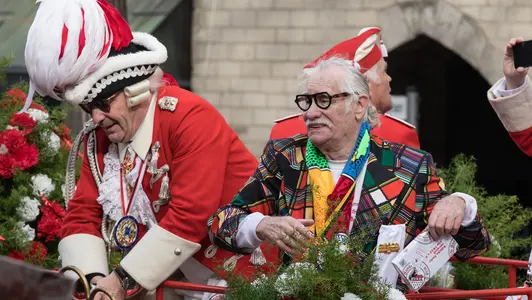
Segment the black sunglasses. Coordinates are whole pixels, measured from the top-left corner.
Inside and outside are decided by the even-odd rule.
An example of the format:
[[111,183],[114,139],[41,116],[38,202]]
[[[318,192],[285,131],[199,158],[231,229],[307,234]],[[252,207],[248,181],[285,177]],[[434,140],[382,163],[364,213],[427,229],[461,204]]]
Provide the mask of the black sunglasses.
[[317,106],[322,109],[326,109],[329,108],[332,102],[332,99],[350,96],[350,93],[345,92],[332,95],[332,96],[325,92],[321,92],[314,94],[306,94],[296,95],[295,102],[299,108],[303,111],[307,111],[311,106],[313,98]]
[[110,110],[110,106],[114,100],[116,100],[120,92],[114,94],[110,97],[105,99],[96,99],[86,104],[81,104],[79,105],[86,113],[91,114],[94,109],[97,109],[103,112],[108,113]]

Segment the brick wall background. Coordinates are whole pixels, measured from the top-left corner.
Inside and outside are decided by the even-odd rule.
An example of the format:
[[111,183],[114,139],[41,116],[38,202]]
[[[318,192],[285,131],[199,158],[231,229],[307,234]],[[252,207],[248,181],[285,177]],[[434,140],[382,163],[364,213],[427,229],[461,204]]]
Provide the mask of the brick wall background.
[[493,83],[502,75],[501,67],[503,50],[510,37],[521,36],[529,40],[532,36],[532,0],[526,0],[285,0],[196,0],[193,27],[193,67],[192,86],[193,90],[216,106],[254,154],[259,156],[267,140],[275,119],[298,112],[293,100],[297,87],[297,73],[304,65],[338,42],[355,36],[363,26],[380,26],[383,30],[384,39],[389,51],[423,33],[436,40],[459,55],[482,74],[488,82]]

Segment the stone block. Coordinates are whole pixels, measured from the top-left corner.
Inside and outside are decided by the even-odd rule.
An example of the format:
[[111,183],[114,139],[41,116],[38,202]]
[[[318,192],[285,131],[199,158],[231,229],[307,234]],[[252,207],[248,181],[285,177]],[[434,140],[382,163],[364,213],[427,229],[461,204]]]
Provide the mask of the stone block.
[[283,62],[281,63],[272,63],[271,65],[272,73],[273,77],[294,78],[296,78],[301,70],[303,66],[297,63],[289,63]]
[[410,30],[404,14],[402,10],[397,6],[393,6],[382,11],[379,18],[381,26],[383,30],[383,39],[387,48],[391,50],[397,47],[406,41],[411,39],[414,35]]
[[256,59],[260,60],[275,61],[284,60],[288,59],[289,55],[288,45],[278,44],[258,44],[256,48]]
[[230,108],[238,107],[242,107],[242,95],[241,93],[233,92],[227,92],[222,94],[221,98],[220,103],[223,107],[232,107]]
[[231,125],[245,125],[247,126],[252,123],[253,111],[253,109],[247,108],[231,108]]
[[241,76],[245,76],[264,77],[270,78],[272,74],[271,69],[270,63],[264,62],[257,62],[253,61],[251,62],[239,62],[240,72],[241,72]]
[[250,2],[250,7],[254,9],[270,9],[274,7],[273,2],[273,0],[249,0]]
[[265,93],[246,93],[242,95],[241,100],[241,105],[244,107],[256,108],[260,108],[267,107],[267,94]]
[[322,43],[325,41],[327,41],[327,37],[331,34],[337,31],[336,29],[321,28],[315,29],[316,28],[313,28],[309,29],[304,29],[304,39],[305,43]]
[[267,106],[273,108],[285,108],[287,107],[296,105],[293,101],[294,97],[292,96],[291,98],[288,94],[282,93],[269,93],[267,97]]
[[235,10],[239,9],[241,10],[246,9],[250,7],[250,1],[248,0],[222,0],[217,2],[221,5],[222,8],[230,10]]
[[278,109],[269,108],[265,108],[263,109],[257,109],[253,111],[253,122],[250,124],[269,125],[273,125],[275,120],[278,118],[279,112],[278,114]]
[[298,60],[311,61],[323,53],[327,49],[323,45],[301,44],[293,44],[289,46],[289,60]]
[[215,106],[219,106],[221,103],[221,93],[209,92],[202,92],[198,94],[199,96],[210,103]]
[[247,41],[246,36],[246,30],[243,28],[223,28],[222,31],[221,40],[227,42],[245,42]]
[[456,52],[473,66],[478,66],[479,59],[483,52],[486,46],[487,42],[486,38],[481,29],[477,26],[475,26],[471,23],[464,20],[460,24],[456,35],[455,40],[451,49],[455,49]]
[[259,28],[272,27],[288,27],[290,24],[290,11],[259,11],[258,14],[257,25]]
[[427,35],[439,41],[443,45],[451,49],[460,23],[462,19],[463,15],[456,7],[444,1],[438,1],[435,6],[433,5],[428,5],[423,8],[421,15],[421,26],[420,26]]
[[285,80],[284,81],[284,92],[291,95],[295,96],[298,92],[298,90],[300,82],[298,79],[287,79]]
[[276,30],[276,38],[278,42],[284,42],[291,43],[304,42],[305,40],[305,32],[304,30],[299,28],[297,29],[288,29],[280,28]]
[[287,9],[285,8],[294,9],[301,9],[305,8],[305,0],[274,0],[274,7],[277,9]]
[[346,10],[320,10],[318,17],[318,23],[321,28],[329,28],[344,27],[347,23],[347,19],[349,16]]
[[248,127],[247,135],[249,141],[264,142],[270,135],[271,131],[271,127],[269,126],[252,125]]
[[217,73],[218,75],[227,76],[238,76],[241,74],[240,69],[240,64],[235,62],[227,61],[220,61],[218,62],[217,63]]
[[255,58],[255,54],[256,48],[260,46],[261,45],[257,45],[249,43],[245,43],[241,44],[234,44],[230,46],[230,59],[236,61],[245,61],[254,60]]
[[257,20],[256,13],[255,11],[232,11],[231,14],[231,18],[230,22],[232,26],[249,28],[250,27],[255,27],[256,25]]
[[284,83],[285,79],[268,79],[264,78],[260,80],[260,88],[259,90],[264,93],[278,93],[283,91]]
[[296,27],[317,27],[318,23],[318,12],[316,11],[309,10],[306,10],[302,11],[293,11],[292,10],[290,19],[291,23],[291,26]]
[[528,3],[528,6],[516,6],[508,8],[507,16],[507,20],[513,22],[531,22],[532,20],[532,1]]
[[194,18],[198,23],[200,27],[225,27],[230,25],[231,14],[228,11],[198,10],[194,12]]
[[478,20],[487,21],[500,21],[504,20],[506,16],[505,11],[506,9],[504,8],[492,6],[488,6],[484,7],[480,7],[480,19]]
[[363,5],[364,8],[375,9],[381,9],[386,7],[391,6],[395,4],[395,0],[364,0]]
[[276,33],[275,29],[266,29],[248,28],[246,31],[246,40],[252,43],[262,43],[275,42],[276,40]]
[[353,10],[348,12],[346,18],[346,22],[347,26],[366,27],[371,26],[375,26],[379,25],[378,20],[377,12],[373,10]]
[[241,92],[259,92],[260,90],[260,80],[257,78],[232,78],[234,79],[230,79],[231,83],[231,87],[230,85],[232,91]]
[[[201,86],[201,90],[208,92],[227,92],[232,89],[232,83],[230,78],[220,77],[211,78],[213,77],[208,77],[202,80],[201,79],[201,84],[197,84],[194,86]],[[202,77],[198,77],[195,79],[199,79]]]
[[465,13],[465,14],[475,19],[481,19],[481,7],[475,6],[467,6],[459,8]]

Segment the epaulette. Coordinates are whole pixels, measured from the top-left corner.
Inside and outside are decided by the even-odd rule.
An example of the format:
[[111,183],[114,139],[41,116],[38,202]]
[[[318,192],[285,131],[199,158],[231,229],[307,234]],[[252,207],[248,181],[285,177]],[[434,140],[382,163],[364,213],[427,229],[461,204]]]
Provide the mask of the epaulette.
[[393,116],[387,113],[385,113],[384,116],[401,123],[413,129],[417,128],[413,125],[403,120]]
[[304,113],[300,113],[291,115],[278,119],[277,119],[273,122],[278,123],[279,123],[283,121],[295,118],[300,116]]

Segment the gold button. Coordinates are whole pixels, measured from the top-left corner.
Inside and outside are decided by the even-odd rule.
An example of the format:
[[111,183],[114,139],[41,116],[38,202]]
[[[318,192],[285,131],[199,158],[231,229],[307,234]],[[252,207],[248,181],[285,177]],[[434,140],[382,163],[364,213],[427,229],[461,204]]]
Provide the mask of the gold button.
[[182,251],[180,248],[177,248],[174,250],[174,254],[177,256],[181,255]]

